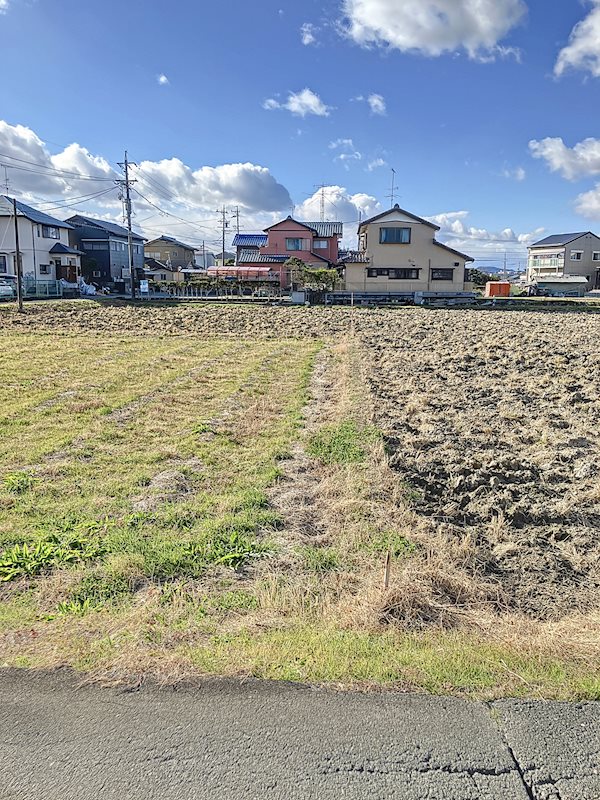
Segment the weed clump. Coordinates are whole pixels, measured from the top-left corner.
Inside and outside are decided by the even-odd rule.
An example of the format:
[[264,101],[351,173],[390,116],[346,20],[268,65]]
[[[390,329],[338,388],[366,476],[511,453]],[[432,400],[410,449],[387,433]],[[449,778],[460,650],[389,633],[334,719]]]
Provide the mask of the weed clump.
[[368,445],[378,438],[378,434],[375,429],[366,427],[361,428],[353,421],[345,421],[338,424],[323,426],[309,441],[307,448],[308,453],[326,465],[360,463],[365,460]]

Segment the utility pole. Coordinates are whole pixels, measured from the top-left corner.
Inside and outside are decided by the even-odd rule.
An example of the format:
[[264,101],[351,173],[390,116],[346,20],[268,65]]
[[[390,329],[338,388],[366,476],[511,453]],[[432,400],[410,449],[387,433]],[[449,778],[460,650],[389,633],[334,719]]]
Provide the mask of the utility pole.
[[124,169],[125,179],[116,181],[117,185],[125,188],[124,203],[125,218],[127,222],[128,238],[128,256],[131,285],[131,299],[136,300],[135,281],[135,276],[133,252],[132,231],[132,206],[130,194],[130,186],[137,181],[129,179],[129,164],[134,162],[128,162],[128,154],[125,150],[124,162],[118,164]]
[[205,246],[205,242],[203,239],[202,244],[202,258],[203,268],[206,269],[206,257]]
[[20,248],[17,209],[17,203],[15,198],[13,198],[14,229],[15,235],[15,268],[17,280],[17,294],[18,310],[21,314],[23,310],[22,273],[22,268]]
[[225,206],[223,205],[222,209],[218,210],[215,212],[220,214],[222,218],[222,266],[225,267],[225,239],[226,229],[229,224],[227,221],[226,216],[227,212]]
[[240,215],[239,206],[236,206],[235,209],[234,215],[232,215],[236,217],[236,231],[239,236],[240,230]]
[[5,179],[4,186],[5,184],[5,189],[7,196],[9,193],[9,182],[7,166],[3,165]]
[[359,210],[358,215],[358,223],[359,227],[358,236],[358,241],[357,246],[359,251],[360,249],[360,240],[361,242],[360,233],[360,227],[362,220],[362,212],[363,211]]
[[503,278],[506,282],[507,276],[507,253],[505,250],[504,254],[503,271]]

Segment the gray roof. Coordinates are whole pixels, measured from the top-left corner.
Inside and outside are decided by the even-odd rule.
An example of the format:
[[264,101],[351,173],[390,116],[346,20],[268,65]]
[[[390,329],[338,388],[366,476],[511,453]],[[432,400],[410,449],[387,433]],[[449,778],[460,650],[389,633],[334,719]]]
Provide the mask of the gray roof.
[[[98,228],[110,234],[127,238],[128,232],[126,228],[117,224],[100,219],[92,218],[77,214],[67,220],[74,227],[89,226]],[[132,237],[137,240],[143,241],[145,239],[139,234],[133,232]]]
[[269,237],[265,234],[237,234],[234,238],[231,246],[238,247],[260,247],[266,245]]
[[[34,223],[71,230],[72,226],[65,222],[35,209],[17,200],[17,212]],[[12,198],[5,195],[0,195],[0,216],[12,215],[13,211],[13,207]]]
[[258,264],[279,263],[283,263],[289,258],[285,255],[265,254],[257,252],[254,250],[241,250],[238,256],[237,261],[238,264]]
[[343,222],[303,222],[300,223],[316,231],[318,236],[324,238],[343,235]]
[[468,262],[474,262],[475,259],[438,241],[434,239],[433,243],[437,246],[442,248],[450,252],[459,257],[464,259]]
[[590,233],[590,231],[584,232],[568,233],[552,235],[531,245],[531,248],[553,246],[564,246],[577,239]]
[[286,219],[272,225],[264,230],[268,231],[284,222],[291,221],[303,226],[314,231],[318,236],[324,238],[343,235],[343,222],[309,222],[297,220],[290,216],[289,215]]
[[413,214],[403,209],[396,203],[392,208],[368,219],[362,221],[359,226],[359,232],[362,227],[385,217],[394,212],[400,213],[415,221],[426,225],[436,230],[440,230],[440,227],[428,220]]
[[62,254],[79,255],[83,255],[82,251],[76,249],[65,245],[59,242],[58,242],[48,251],[52,254]]
[[370,259],[365,252],[361,251],[349,250],[340,250],[339,255],[339,259],[344,263],[370,263]]
[[158,242],[162,241],[178,246],[187,250],[194,251],[195,249],[193,246],[183,243],[175,238],[164,235],[158,238],[148,241],[146,241],[145,246],[148,246]]

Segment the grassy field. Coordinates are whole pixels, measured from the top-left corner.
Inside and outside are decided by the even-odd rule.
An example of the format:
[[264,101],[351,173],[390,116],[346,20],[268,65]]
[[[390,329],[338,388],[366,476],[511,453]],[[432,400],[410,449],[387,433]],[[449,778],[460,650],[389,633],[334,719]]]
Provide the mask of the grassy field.
[[176,309],[100,308],[93,303],[31,304],[22,318],[7,306],[0,309],[0,428],[0,665],[44,668],[69,665],[103,681],[136,679],[149,673],[168,682],[205,674],[244,675],[362,687],[409,688],[486,697],[600,698],[600,599],[596,446],[588,432],[598,414],[596,365],[600,317],[592,313],[357,311],[346,309],[258,309],[181,306]]

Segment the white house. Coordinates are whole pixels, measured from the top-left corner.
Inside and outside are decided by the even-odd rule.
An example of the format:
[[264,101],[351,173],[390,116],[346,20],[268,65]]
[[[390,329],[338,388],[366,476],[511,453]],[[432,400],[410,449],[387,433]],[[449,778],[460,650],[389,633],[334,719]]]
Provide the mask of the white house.
[[[23,278],[39,281],[57,280],[64,279],[71,283],[77,283],[80,274],[81,253],[69,245],[69,231],[73,229],[69,224],[37,210],[17,200],[17,221]],[[16,247],[13,203],[12,198],[0,194],[0,276],[14,276],[16,272]]]

